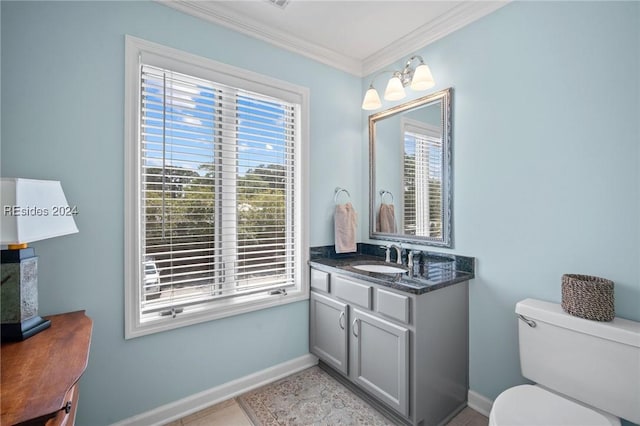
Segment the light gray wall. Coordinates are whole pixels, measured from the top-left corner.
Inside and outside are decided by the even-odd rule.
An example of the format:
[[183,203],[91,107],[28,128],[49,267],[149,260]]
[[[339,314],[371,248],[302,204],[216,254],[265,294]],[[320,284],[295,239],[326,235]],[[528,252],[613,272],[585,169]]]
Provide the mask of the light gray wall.
[[[509,386],[524,382],[519,372],[515,302],[530,297],[559,302],[561,298],[561,275],[567,272],[602,276],[614,281],[617,315],[640,321],[640,176],[640,107],[640,2],[514,2],[418,52],[430,66],[437,84],[433,91],[453,86],[454,249],[448,251],[477,257],[476,278],[470,284],[470,389],[492,399]],[[363,96],[369,81],[363,80]],[[425,92],[413,93],[413,97],[423,96]],[[369,218],[363,215],[363,229]]]
[[311,170],[310,243],[314,245],[329,243],[333,189],[340,184],[354,193],[360,170],[360,79],[251,38],[186,15],[155,2],[2,2],[2,175],[61,180],[69,203],[77,206],[79,234],[33,243],[40,258],[39,269],[40,311],[42,315],[84,309],[94,322],[93,338],[88,369],[82,379],[78,424],[95,426],[109,424],[308,353],[308,305],[306,301],[125,341],[123,287],[123,154],[124,34],[129,34],[310,88]]

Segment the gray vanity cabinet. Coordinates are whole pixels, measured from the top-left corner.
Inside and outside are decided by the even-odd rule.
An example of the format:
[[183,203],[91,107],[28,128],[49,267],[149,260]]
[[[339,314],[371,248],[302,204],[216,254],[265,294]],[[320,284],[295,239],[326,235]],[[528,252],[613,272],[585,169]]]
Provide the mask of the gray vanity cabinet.
[[347,354],[348,348],[348,308],[346,304],[313,291],[310,296],[310,346],[311,352],[336,369],[344,374],[348,374],[348,358]]
[[310,351],[345,379],[373,397],[377,403],[398,418],[398,422],[416,426],[443,425],[466,405],[468,385],[468,280],[418,294],[356,278],[350,275],[316,269],[311,267],[310,322]]
[[357,308],[353,308],[352,312],[350,344],[351,363],[350,368],[352,379],[363,388],[405,416],[409,415],[409,400],[408,396],[409,386],[409,332],[407,328],[396,325],[391,322],[370,314]]
[[400,308],[388,312],[407,311],[397,315],[408,320],[409,296],[400,296],[375,288],[369,283],[333,274],[311,269],[312,290],[310,297],[310,350],[327,364],[347,376],[355,383],[404,416],[409,416],[409,329],[388,320],[382,315],[371,311],[374,300],[389,300],[389,295],[402,298],[406,305],[399,304]]

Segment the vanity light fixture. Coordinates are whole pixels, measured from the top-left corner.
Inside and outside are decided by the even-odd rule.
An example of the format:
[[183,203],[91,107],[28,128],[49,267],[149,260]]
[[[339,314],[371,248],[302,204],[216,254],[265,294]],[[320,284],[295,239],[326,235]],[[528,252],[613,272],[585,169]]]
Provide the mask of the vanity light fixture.
[[[367,110],[373,110],[381,107],[381,101],[377,91],[373,85],[374,79],[385,73],[392,73],[392,77],[388,81],[384,94],[384,99],[391,101],[403,99],[406,95],[405,88],[409,84],[412,90],[421,91],[426,90],[436,85],[428,65],[424,63],[423,57],[416,55],[412,55],[407,61],[402,71],[391,71],[387,70],[381,71],[374,76],[366,93],[362,105],[362,109]],[[411,63],[416,59],[420,63],[414,68]]]

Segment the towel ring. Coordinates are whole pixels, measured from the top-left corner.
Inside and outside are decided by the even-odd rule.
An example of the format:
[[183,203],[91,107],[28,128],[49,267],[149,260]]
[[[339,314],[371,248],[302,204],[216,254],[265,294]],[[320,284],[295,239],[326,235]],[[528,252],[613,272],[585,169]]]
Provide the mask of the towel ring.
[[388,194],[391,198],[391,202],[393,205],[394,200],[393,195],[390,191],[384,190],[380,190],[379,193],[381,198],[381,202],[384,202],[384,196]]
[[351,197],[349,191],[343,188],[337,187],[335,189],[334,202],[337,206],[338,202],[338,199],[339,195],[343,192],[345,192],[349,198]]

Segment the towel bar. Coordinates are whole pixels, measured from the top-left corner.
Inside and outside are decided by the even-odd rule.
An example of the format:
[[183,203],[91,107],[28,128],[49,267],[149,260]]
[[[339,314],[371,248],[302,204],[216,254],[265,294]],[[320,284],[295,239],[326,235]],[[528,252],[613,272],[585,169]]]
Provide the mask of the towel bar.
[[381,198],[381,202],[384,202],[384,196],[388,194],[391,198],[391,203],[395,202],[394,201],[394,198],[392,193],[390,191],[384,190],[380,190],[379,193]]
[[337,187],[335,189],[334,202],[337,206],[338,202],[338,196],[341,194],[339,193],[345,192],[349,198],[350,199],[351,197],[349,191],[343,188]]

